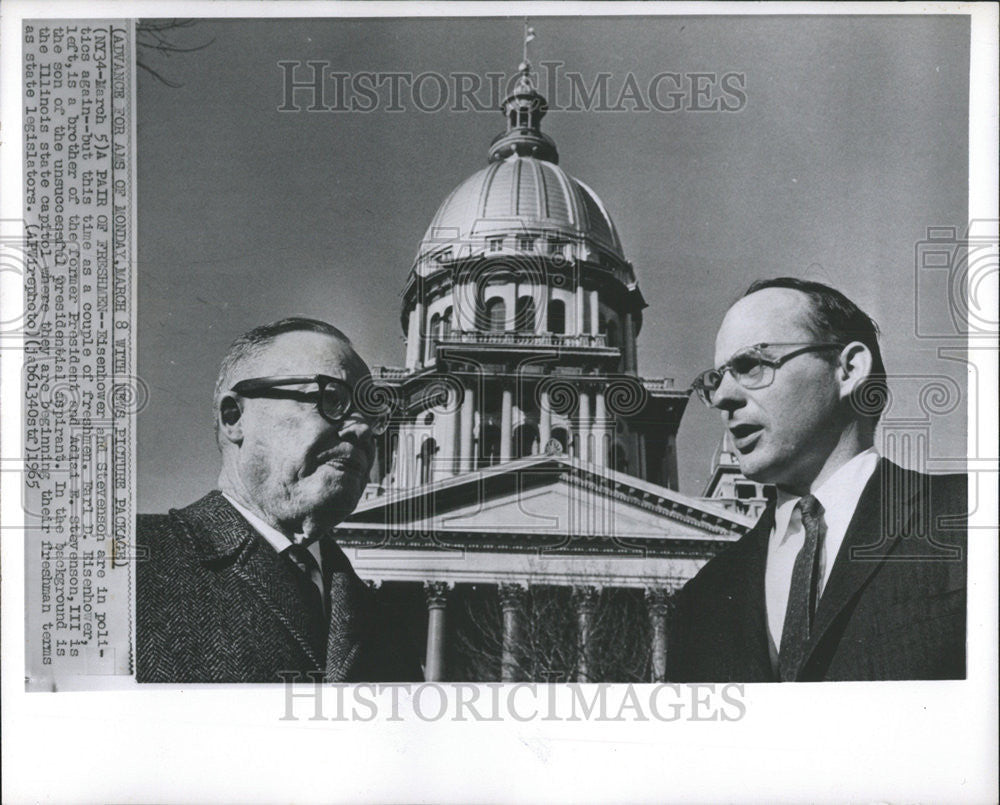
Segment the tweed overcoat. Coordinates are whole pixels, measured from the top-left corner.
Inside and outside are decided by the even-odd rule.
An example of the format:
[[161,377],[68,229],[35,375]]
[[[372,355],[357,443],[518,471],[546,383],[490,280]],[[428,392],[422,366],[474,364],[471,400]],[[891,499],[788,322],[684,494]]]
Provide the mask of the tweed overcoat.
[[333,540],[322,540],[325,582],[329,591],[329,624],[317,607],[310,607],[295,567],[283,557],[216,490],[188,507],[162,515],[140,515],[137,519],[136,640],[136,675],[139,682],[281,682],[280,672],[320,674],[329,682],[420,681],[422,674],[409,636],[401,633],[378,609],[373,592],[359,579]]

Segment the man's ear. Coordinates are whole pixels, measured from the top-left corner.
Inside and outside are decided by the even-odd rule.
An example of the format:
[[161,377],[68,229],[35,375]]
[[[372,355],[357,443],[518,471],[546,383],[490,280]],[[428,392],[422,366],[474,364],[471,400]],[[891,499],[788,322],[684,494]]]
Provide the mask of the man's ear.
[[852,396],[871,375],[873,361],[870,349],[863,343],[855,341],[845,346],[840,353],[837,371],[837,379],[840,385],[840,393],[841,399],[847,399]]
[[220,401],[217,414],[219,419],[219,432],[228,441],[238,445],[243,441],[242,410],[238,402],[232,395],[224,395]]

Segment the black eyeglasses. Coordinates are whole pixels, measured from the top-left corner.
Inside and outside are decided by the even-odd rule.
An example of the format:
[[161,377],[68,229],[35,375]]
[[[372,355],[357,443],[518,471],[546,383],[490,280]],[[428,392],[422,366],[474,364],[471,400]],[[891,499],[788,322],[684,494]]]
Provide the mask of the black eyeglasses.
[[[377,410],[366,410],[372,406],[358,404],[354,388],[344,380],[324,375],[305,376],[278,376],[254,378],[241,381],[232,386],[231,391],[244,397],[265,397],[315,403],[319,414],[332,424],[341,425],[354,414],[366,423],[376,436],[383,434],[388,428],[392,411],[388,406]],[[318,391],[307,391],[280,388],[286,386],[317,383]]]
[[[831,349],[841,349],[843,344],[828,342],[817,343],[795,342],[783,343],[759,343],[742,349],[736,353],[722,366],[703,372],[694,379],[691,388],[698,393],[699,398],[709,407],[713,406],[713,396],[721,384],[727,370],[742,387],[751,390],[768,387],[773,382],[776,369],[795,357],[805,353]],[[770,357],[765,351],[777,347],[800,347],[777,358]]]

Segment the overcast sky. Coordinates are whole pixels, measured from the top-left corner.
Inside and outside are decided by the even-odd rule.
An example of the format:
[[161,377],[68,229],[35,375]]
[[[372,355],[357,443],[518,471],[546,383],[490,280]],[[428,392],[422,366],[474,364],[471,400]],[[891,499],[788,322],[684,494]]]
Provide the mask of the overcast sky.
[[[948,294],[940,272],[917,272],[916,257],[928,227],[963,227],[967,218],[968,22],[962,17],[778,17],[536,18],[531,61],[559,61],[589,86],[606,71],[611,106],[632,74],[646,102],[649,82],[660,72],[745,75],[745,103],[739,111],[623,111],[550,111],[542,129],[556,140],[563,169],[595,189],[612,215],[649,307],[638,343],[640,373],[652,377],[673,376],[681,387],[712,362],[715,331],[727,307],[754,278],[788,274],[819,279],[844,290],[881,324],[894,396],[890,431],[914,421],[931,425],[930,458],[965,456],[965,402],[928,415],[918,403],[920,389],[937,382],[942,389],[965,388],[964,364],[938,355],[941,339],[917,337],[949,328]],[[521,57],[522,19],[204,21],[175,35],[181,45],[211,44],[197,52],[143,58],[179,87],[168,87],[140,70],[138,100],[139,370],[150,391],[149,405],[139,416],[139,511],[160,511],[189,503],[215,485],[219,463],[212,433],[211,396],[218,363],[230,340],[253,326],[291,314],[323,318],[345,330],[371,365],[403,365],[399,296],[420,240],[437,207],[459,182],[485,165],[488,144],[505,125],[500,112],[464,110],[421,111],[404,90],[397,112],[388,111],[387,84],[372,112],[282,112],[282,61],[322,60],[339,72],[472,74],[513,73]],[[679,432],[681,492],[701,494],[722,428],[715,416],[692,399]],[[886,448],[905,464],[922,463],[892,445]],[[426,85],[425,107],[435,105],[437,85]],[[561,105],[569,100],[566,78],[559,83]]]

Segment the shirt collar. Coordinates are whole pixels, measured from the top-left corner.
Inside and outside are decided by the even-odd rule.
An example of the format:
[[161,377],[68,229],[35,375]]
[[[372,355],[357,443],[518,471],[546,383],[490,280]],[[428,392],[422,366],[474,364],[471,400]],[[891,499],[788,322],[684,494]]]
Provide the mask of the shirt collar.
[[[818,487],[809,491],[820,501],[824,511],[823,517],[828,530],[845,531],[848,521],[852,517],[858,501],[879,460],[879,453],[871,447],[853,457],[834,472]],[[801,496],[795,496],[778,488],[773,534],[783,539],[788,534],[789,526]]]
[[267,542],[279,553],[285,550],[292,544],[302,540],[293,540],[268,523],[263,520],[235,498],[223,491],[223,495],[230,503]]

